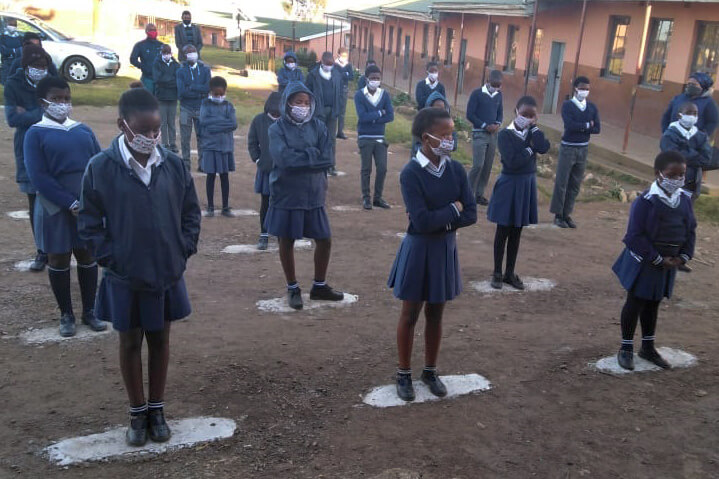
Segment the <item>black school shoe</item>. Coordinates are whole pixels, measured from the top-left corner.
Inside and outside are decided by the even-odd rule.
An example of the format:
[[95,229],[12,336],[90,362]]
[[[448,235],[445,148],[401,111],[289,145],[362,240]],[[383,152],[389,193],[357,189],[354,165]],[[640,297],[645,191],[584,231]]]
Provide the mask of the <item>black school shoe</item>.
[[494,273],[491,280],[491,287],[495,289],[502,289],[503,287],[503,278],[501,273]]
[[344,293],[342,292],[336,291],[328,285],[322,286],[313,286],[310,292],[310,300],[333,301],[342,301],[344,298]]
[[153,442],[165,442],[169,440],[171,436],[171,431],[165,419],[163,409],[152,409],[154,410],[149,410],[147,415],[149,436]]
[[372,203],[369,198],[365,198],[364,200],[363,198],[363,208],[366,210],[372,210],[373,208]]
[[44,270],[47,264],[48,260],[47,254],[38,252],[35,258],[31,263],[28,269],[33,272],[40,272]]
[[291,308],[297,310],[303,310],[303,302],[301,293],[301,289],[298,287],[296,288],[288,289],[288,303]]
[[381,199],[375,199],[373,202],[373,206],[378,207],[384,209],[391,209],[391,206],[384,199],[380,198]]
[[571,217],[567,216],[565,217],[564,216],[564,221],[565,221],[569,228],[574,229],[578,228],[576,224]]
[[641,348],[638,354],[639,357],[648,361],[665,370],[671,369],[671,365],[660,355],[654,347],[650,348]]
[[525,288],[524,284],[520,278],[514,273],[504,275],[503,282],[508,284],[518,290],[524,290]]
[[349,138],[343,133],[338,133],[337,136],[338,140],[339,139],[345,140]]
[[690,273],[693,271],[692,268],[687,265],[688,264],[682,263],[684,264],[680,264],[677,268],[678,270],[686,273]]
[[447,391],[446,387],[437,374],[436,371],[423,370],[421,377],[422,382],[429,387],[430,392],[434,395],[438,397],[443,397],[447,395]]
[[61,316],[59,330],[59,334],[63,337],[73,337],[76,333],[76,320],[73,314],[69,313],[66,313]]
[[230,207],[223,207],[221,211],[221,215],[224,217],[231,218],[235,218],[236,216],[232,211]]
[[567,229],[565,228],[570,228],[570,227],[567,221],[562,217],[557,215],[554,220],[554,225],[560,228]]
[[411,374],[402,374],[398,373],[396,377],[396,389],[398,397],[404,401],[409,402],[414,401],[415,397],[415,393],[412,382]]
[[328,169],[327,174],[334,177],[338,176],[338,174],[336,169],[337,168],[333,166]]
[[257,248],[258,250],[263,251],[267,250],[268,249],[268,245],[269,239],[267,236],[263,236],[261,235],[258,241]]
[[135,447],[141,447],[146,444],[148,437],[148,416],[146,412],[138,415],[130,415],[130,424],[126,432],[126,441],[127,445]]
[[630,370],[634,370],[635,366],[634,365],[634,356],[633,351],[629,350],[625,350],[619,349],[617,356],[618,363],[623,369]]
[[91,329],[96,332],[105,331],[107,328],[107,323],[98,319],[92,310],[83,313],[82,318],[82,323],[86,325]]
[[482,206],[486,206],[489,204],[489,200],[486,198],[482,196],[481,196],[476,199],[476,201],[477,205]]
[[206,217],[214,217],[215,215],[214,211],[214,207],[208,207],[206,211]]

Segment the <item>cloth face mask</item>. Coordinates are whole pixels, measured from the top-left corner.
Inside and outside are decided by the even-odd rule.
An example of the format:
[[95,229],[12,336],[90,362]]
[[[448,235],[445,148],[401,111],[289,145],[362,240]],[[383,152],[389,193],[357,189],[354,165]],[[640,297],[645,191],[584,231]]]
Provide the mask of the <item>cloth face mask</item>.
[[221,103],[225,101],[226,97],[225,95],[217,97],[210,95],[209,98],[212,101],[216,103]]
[[431,82],[436,82],[438,79],[439,74],[437,73],[429,73],[428,76]]
[[123,121],[129,132],[133,135],[133,139],[129,143],[130,148],[134,151],[138,153],[147,155],[151,154],[156,147],[160,143],[161,135],[160,133],[156,138],[150,138],[144,135],[136,134],[131,130],[129,126],[124,119]]
[[302,122],[306,120],[310,112],[310,107],[298,105],[292,105],[291,108],[291,117],[298,122]]
[[678,189],[682,188],[685,184],[685,177],[674,179],[666,178],[662,174],[659,181],[659,185],[670,195],[673,195]]
[[43,99],[46,104],[45,110],[48,115],[54,119],[62,123],[69,117],[72,111],[72,103],[56,103]]
[[698,119],[699,118],[695,115],[685,115],[680,113],[679,121],[680,125],[686,129],[690,129],[697,123]]
[[589,90],[576,90],[576,96],[579,101],[584,101],[587,97],[589,94]]
[[454,139],[443,138],[439,138],[427,133],[428,136],[433,139],[439,141],[439,147],[431,147],[433,153],[438,156],[447,156],[451,154],[454,148]]
[[517,114],[517,115],[514,121],[515,121],[516,126],[520,128],[521,130],[525,130],[527,127],[531,125],[533,120],[529,118]]
[[32,67],[28,67],[27,71],[27,75],[30,80],[36,83],[46,77],[48,73],[46,69],[40,69]]
[[381,85],[381,81],[377,80],[370,80],[372,81],[368,81],[368,85],[371,90],[376,90]]
[[191,52],[186,55],[187,59],[189,62],[193,63],[197,62],[198,58],[198,54],[195,52]]

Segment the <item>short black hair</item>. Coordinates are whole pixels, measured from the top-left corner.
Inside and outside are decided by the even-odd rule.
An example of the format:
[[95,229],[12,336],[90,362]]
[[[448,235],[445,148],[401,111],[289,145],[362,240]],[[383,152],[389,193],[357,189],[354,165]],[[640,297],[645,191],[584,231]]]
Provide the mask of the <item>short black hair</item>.
[[47,76],[39,81],[36,88],[36,93],[38,98],[43,99],[47,98],[48,91],[55,88],[58,89],[70,89],[68,82],[63,79],[59,77],[51,76]]
[[686,164],[686,160],[684,156],[680,153],[675,151],[664,151],[657,155],[654,162],[654,166],[655,172],[661,172],[665,170],[669,166],[672,164]]
[[694,103],[690,101],[688,101],[681,104],[678,110],[678,112],[682,112],[686,111],[689,107],[693,107],[698,109],[697,105]]
[[121,118],[128,119],[135,114],[147,112],[151,112],[159,110],[159,104],[154,95],[144,88],[135,88],[125,91],[121,96],[118,103],[118,111]]
[[418,112],[413,121],[411,131],[412,135],[418,138],[421,138],[423,134],[433,127],[437,123],[442,120],[449,119],[451,120],[451,115],[444,109],[433,108],[424,108]]
[[526,95],[528,96],[524,96],[519,99],[516,105],[516,109],[518,110],[523,106],[525,105],[530,106],[537,107],[537,103],[534,97],[530,96]]
[[438,63],[433,61],[427,62],[426,69],[428,72],[431,67],[439,67]]
[[585,76],[579,76],[574,80],[573,85],[573,87],[576,88],[579,84],[583,83],[588,85],[590,84],[590,80]]
[[144,84],[140,81],[134,81],[129,84],[129,88],[132,89],[141,88],[145,88]]
[[182,12],[181,16],[187,15],[191,15],[191,12],[188,10],[186,10]]
[[22,40],[22,44],[24,45],[31,42],[33,40],[37,40],[41,42],[43,40],[42,39],[38,33],[30,31],[28,31],[24,33]]
[[380,73],[381,76],[381,71],[379,67],[375,65],[371,65],[367,67],[365,71],[365,77],[369,77],[370,74],[375,73]]
[[217,87],[221,87],[225,89],[227,89],[227,82],[223,77],[219,76],[215,76],[211,78],[209,83],[210,89]]
[[502,82],[503,80],[503,75],[501,71],[495,69],[490,71],[489,77],[489,81],[490,83],[495,82]]
[[322,61],[327,60],[333,60],[334,62],[334,57],[332,53],[333,52],[326,51],[322,53],[321,59]]
[[378,63],[373,59],[369,59],[371,60],[367,60],[366,65],[366,67],[373,65],[375,65]]

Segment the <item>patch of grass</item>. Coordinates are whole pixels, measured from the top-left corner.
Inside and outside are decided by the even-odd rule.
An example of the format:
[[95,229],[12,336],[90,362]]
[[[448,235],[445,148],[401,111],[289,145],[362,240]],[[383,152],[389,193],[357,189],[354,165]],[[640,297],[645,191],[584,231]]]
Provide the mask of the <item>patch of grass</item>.
[[[410,147],[412,138],[411,135],[411,127],[412,119],[395,112],[395,118],[393,122],[386,125],[386,140],[391,145],[398,144]],[[347,106],[345,121],[349,129],[355,130],[357,123],[357,117],[353,99],[351,97],[348,101]]]
[[[71,83],[72,101],[75,106],[112,106],[116,105],[120,95],[129,88],[130,83],[139,80],[131,77],[117,76],[110,78],[97,80],[84,84]],[[0,85],[0,103],[4,103],[3,89]]]
[[538,182],[537,187],[538,191],[540,195],[546,199],[551,199],[553,192],[548,188],[542,184]]
[[606,176],[625,184],[636,185],[646,185],[647,182],[632,175],[616,171],[588,161],[587,170],[593,172]]
[[222,66],[239,70],[242,70],[246,68],[246,56],[245,52],[237,52],[210,46],[207,46],[202,48],[201,57],[202,61],[212,66]]
[[709,223],[719,224],[719,197],[702,195],[697,200],[694,204],[694,209],[696,214],[700,221],[711,222]]

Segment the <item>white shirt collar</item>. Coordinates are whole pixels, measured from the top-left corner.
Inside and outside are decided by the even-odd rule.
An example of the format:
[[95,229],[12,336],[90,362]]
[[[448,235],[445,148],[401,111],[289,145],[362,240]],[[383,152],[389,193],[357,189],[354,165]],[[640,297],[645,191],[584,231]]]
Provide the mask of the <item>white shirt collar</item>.
[[430,159],[425,156],[420,148],[413,159],[418,162],[421,167],[427,171],[435,176],[440,177],[442,176],[444,170],[449,157],[445,156],[441,157],[439,165],[435,166]]
[[326,80],[330,80],[332,75],[332,70],[328,71],[330,72],[325,72],[321,65],[318,70],[320,75]]
[[370,94],[368,87],[364,87],[363,92],[367,99],[375,106],[377,106],[382,96],[383,91],[381,88],[377,88],[374,94]]
[[439,83],[439,81],[437,81],[433,83],[430,82],[429,77],[426,77],[425,82],[431,89],[435,89]]
[[126,166],[134,171],[143,183],[147,186],[150,184],[152,172],[152,167],[162,163],[162,158],[157,147],[153,151],[144,167],[138,162],[134,158],[125,141],[125,135],[121,135],[119,139],[120,153],[121,151],[122,158]]
[[680,202],[681,196],[684,190],[681,188],[677,189],[671,196],[667,195],[665,191],[660,188],[657,181],[654,181],[650,187],[649,192],[645,196],[647,199],[652,196],[658,196],[661,201],[666,204],[672,208],[676,208]]
[[511,121],[509,125],[508,124],[507,129],[511,130],[519,137],[526,140],[530,128],[528,128],[524,130],[517,130],[514,121]]
[[51,119],[44,114],[40,122],[36,123],[36,126],[48,128],[59,129],[67,131],[76,126],[81,124],[69,118],[67,118],[63,123],[59,123],[56,121]]
[[184,22],[182,23],[185,28],[191,28],[194,24],[192,23],[188,24],[184,24]]
[[696,126],[692,126],[692,128],[688,130],[683,127],[678,121],[673,121],[675,122],[670,123],[669,128],[672,128],[678,132],[682,136],[688,140],[692,138],[698,131],[698,129]]
[[582,112],[586,109],[587,105],[586,99],[582,101],[578,100],[576,96],[573,96],[571,100]]
[[486,84],[482,86],[482,92],[493,98],[495,96],[500,92],[498,90],[493,93],[490,93]]

